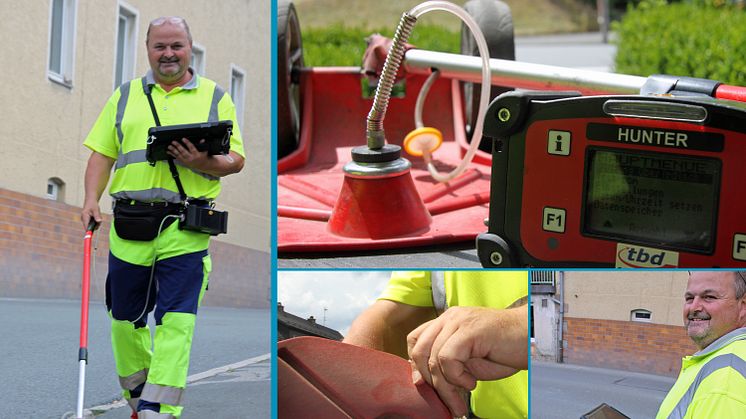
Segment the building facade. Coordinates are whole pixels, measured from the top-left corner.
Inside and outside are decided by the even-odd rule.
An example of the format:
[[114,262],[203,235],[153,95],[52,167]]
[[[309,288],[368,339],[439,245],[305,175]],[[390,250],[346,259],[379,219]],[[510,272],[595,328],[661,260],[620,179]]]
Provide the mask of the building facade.
[[533,326],[532,331],[532,356],[537,359],[674,376],[678,374],[683,356],[696,352],[696,347],[687,335],[683,326],[682,309],[688,275],[686,271],[626,271],[574,271],[533,273],[531,302]]
[[[6,81],[0,106],[4,121],[0,126],[0,265],[5,273],[0,276],[0,296],[74,298],[79,295],[82,254],[82,229],[78,218],[84,197],[84,172],[90,152],[82,143],[109,96],[121,82],[144,75],[149,68],[144,41],[149,22],[156,17],[174,15],[186,18],[194,39],[193,65],[197,72],[215,81],[231,94],[236,105],[247,157],[243,172],[225,178],[217,208],[229,211],[229,234],[218,236],[210,247],[215,266],[205,304],[269,307],[271,263],[270,259],[271,97],[271,2],[244,0],[229,0],[212,3],[168,0],[153,2],[142,0],[49,0],[28,2],[0,2],[3,19],[0,35],[4,41],[3,76]],[[97,235],[96,266],[91,289],[95,298],[102,297],[106,270],[108,220]],[[103,212],[111,213],[110,200],[106,191],[100,203]]]

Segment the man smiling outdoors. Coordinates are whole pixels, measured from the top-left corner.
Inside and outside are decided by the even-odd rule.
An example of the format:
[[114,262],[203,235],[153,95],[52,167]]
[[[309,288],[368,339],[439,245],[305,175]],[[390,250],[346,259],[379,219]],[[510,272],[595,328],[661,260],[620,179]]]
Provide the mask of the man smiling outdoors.
[[687,333],[700,350],[696,353],[683,359],[680,375],[661,405],[657,418],[746,418],[746,271],[692,271],[688,282],[683,309],[683,318]]

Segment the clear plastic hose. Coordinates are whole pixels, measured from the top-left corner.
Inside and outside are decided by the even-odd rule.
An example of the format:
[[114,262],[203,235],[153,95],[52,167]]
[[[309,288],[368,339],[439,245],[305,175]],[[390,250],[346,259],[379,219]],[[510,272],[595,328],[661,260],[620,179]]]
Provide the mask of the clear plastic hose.
[[[490,87],[490,79],[489,53],[486,41],[478,25],[468,13],[460,7],[450,2],[434,0],[421,3],[410,10],[407,14],[417,18],[428,12],[436,10],[446,11],[456,15],[465,23],[472,33],[476,41],[480,56],[482,60],[482,86],[479,104],[479,109],[476,124],[471,143],[464,158],[454,170],[446,174],[438,172],[430,160],[429,155],[424,156],[431,176],[439,182],[447,182],[460,175],[471,162],[479,146],[482,136],[484,113],[489,101]],[[418,105],[415,110],[415,119],[421,123],[422,106],[418,97]]]
[[[419,92],[415,106],[415,126],[417,129],[425,127],[422,118],[423,109],[425,101],[430,89],[439,76],[440,72],[439,70],[434,70],[428,77]],[[422,149],[422,156],[423,160],[432,174],[434,167],[431,162],[432,161],[430,148],[426,147]],[[433,167],[433,169],[429,168]]]

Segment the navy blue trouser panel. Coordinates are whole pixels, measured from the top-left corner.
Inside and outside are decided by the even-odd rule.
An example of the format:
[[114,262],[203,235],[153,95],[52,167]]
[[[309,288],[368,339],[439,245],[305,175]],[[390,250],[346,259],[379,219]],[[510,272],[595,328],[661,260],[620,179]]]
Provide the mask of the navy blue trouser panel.
[[[149,298],[147,290],[152,268],[128,263],[117,258],[109,252],[109,271],[106,282],[106,304],[114,319],[119,320],[133,321],[141,315],[146,299],[149,299],[146,314],[151,312],[155,306],[155,321],[160,325],[163,315],[168,312],[179,312],[196,314],[204,275],[203,259],[207,254],[207,250],[160,260],[156,262]],[[142,328],[146,323],[147,315],[143,315],[134,325]]]
[[156,264],[155,274],[158,279],[158,299],[155,311],[156,324],[160,324],[164,314],[168,312],[176,312],[197,314],[199,299],[204,277],[204,268],[203,259],[207,254],[207,250],[160,260]]
[[[117,258],[110,251],[109,256],[109,270],[106,281],[106,305],[115,320],[132,321],[138,319],[134,327],[142,327],[146,326],[147,313],[151,312],[156,303],[157,289],[155,277],[151,284],[149,298],[148,294],[148,285],[150,278],[151,268],[128,263]],[[146,299],[148,299],[148,309],[142,314]]]

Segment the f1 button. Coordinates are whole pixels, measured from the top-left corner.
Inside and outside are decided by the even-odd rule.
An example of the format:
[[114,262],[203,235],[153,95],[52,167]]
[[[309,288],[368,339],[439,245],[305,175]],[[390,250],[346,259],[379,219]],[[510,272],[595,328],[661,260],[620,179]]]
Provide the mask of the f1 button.
[[542,225],[543,230],[552,232],[561,233],[565,233],[566,215],[566,210],[564,209],[548,207],[544,207],[543,212],[543,227]]
[[733,241],[733,259],[737,260],[746,261],[746,234],[735,234]]

